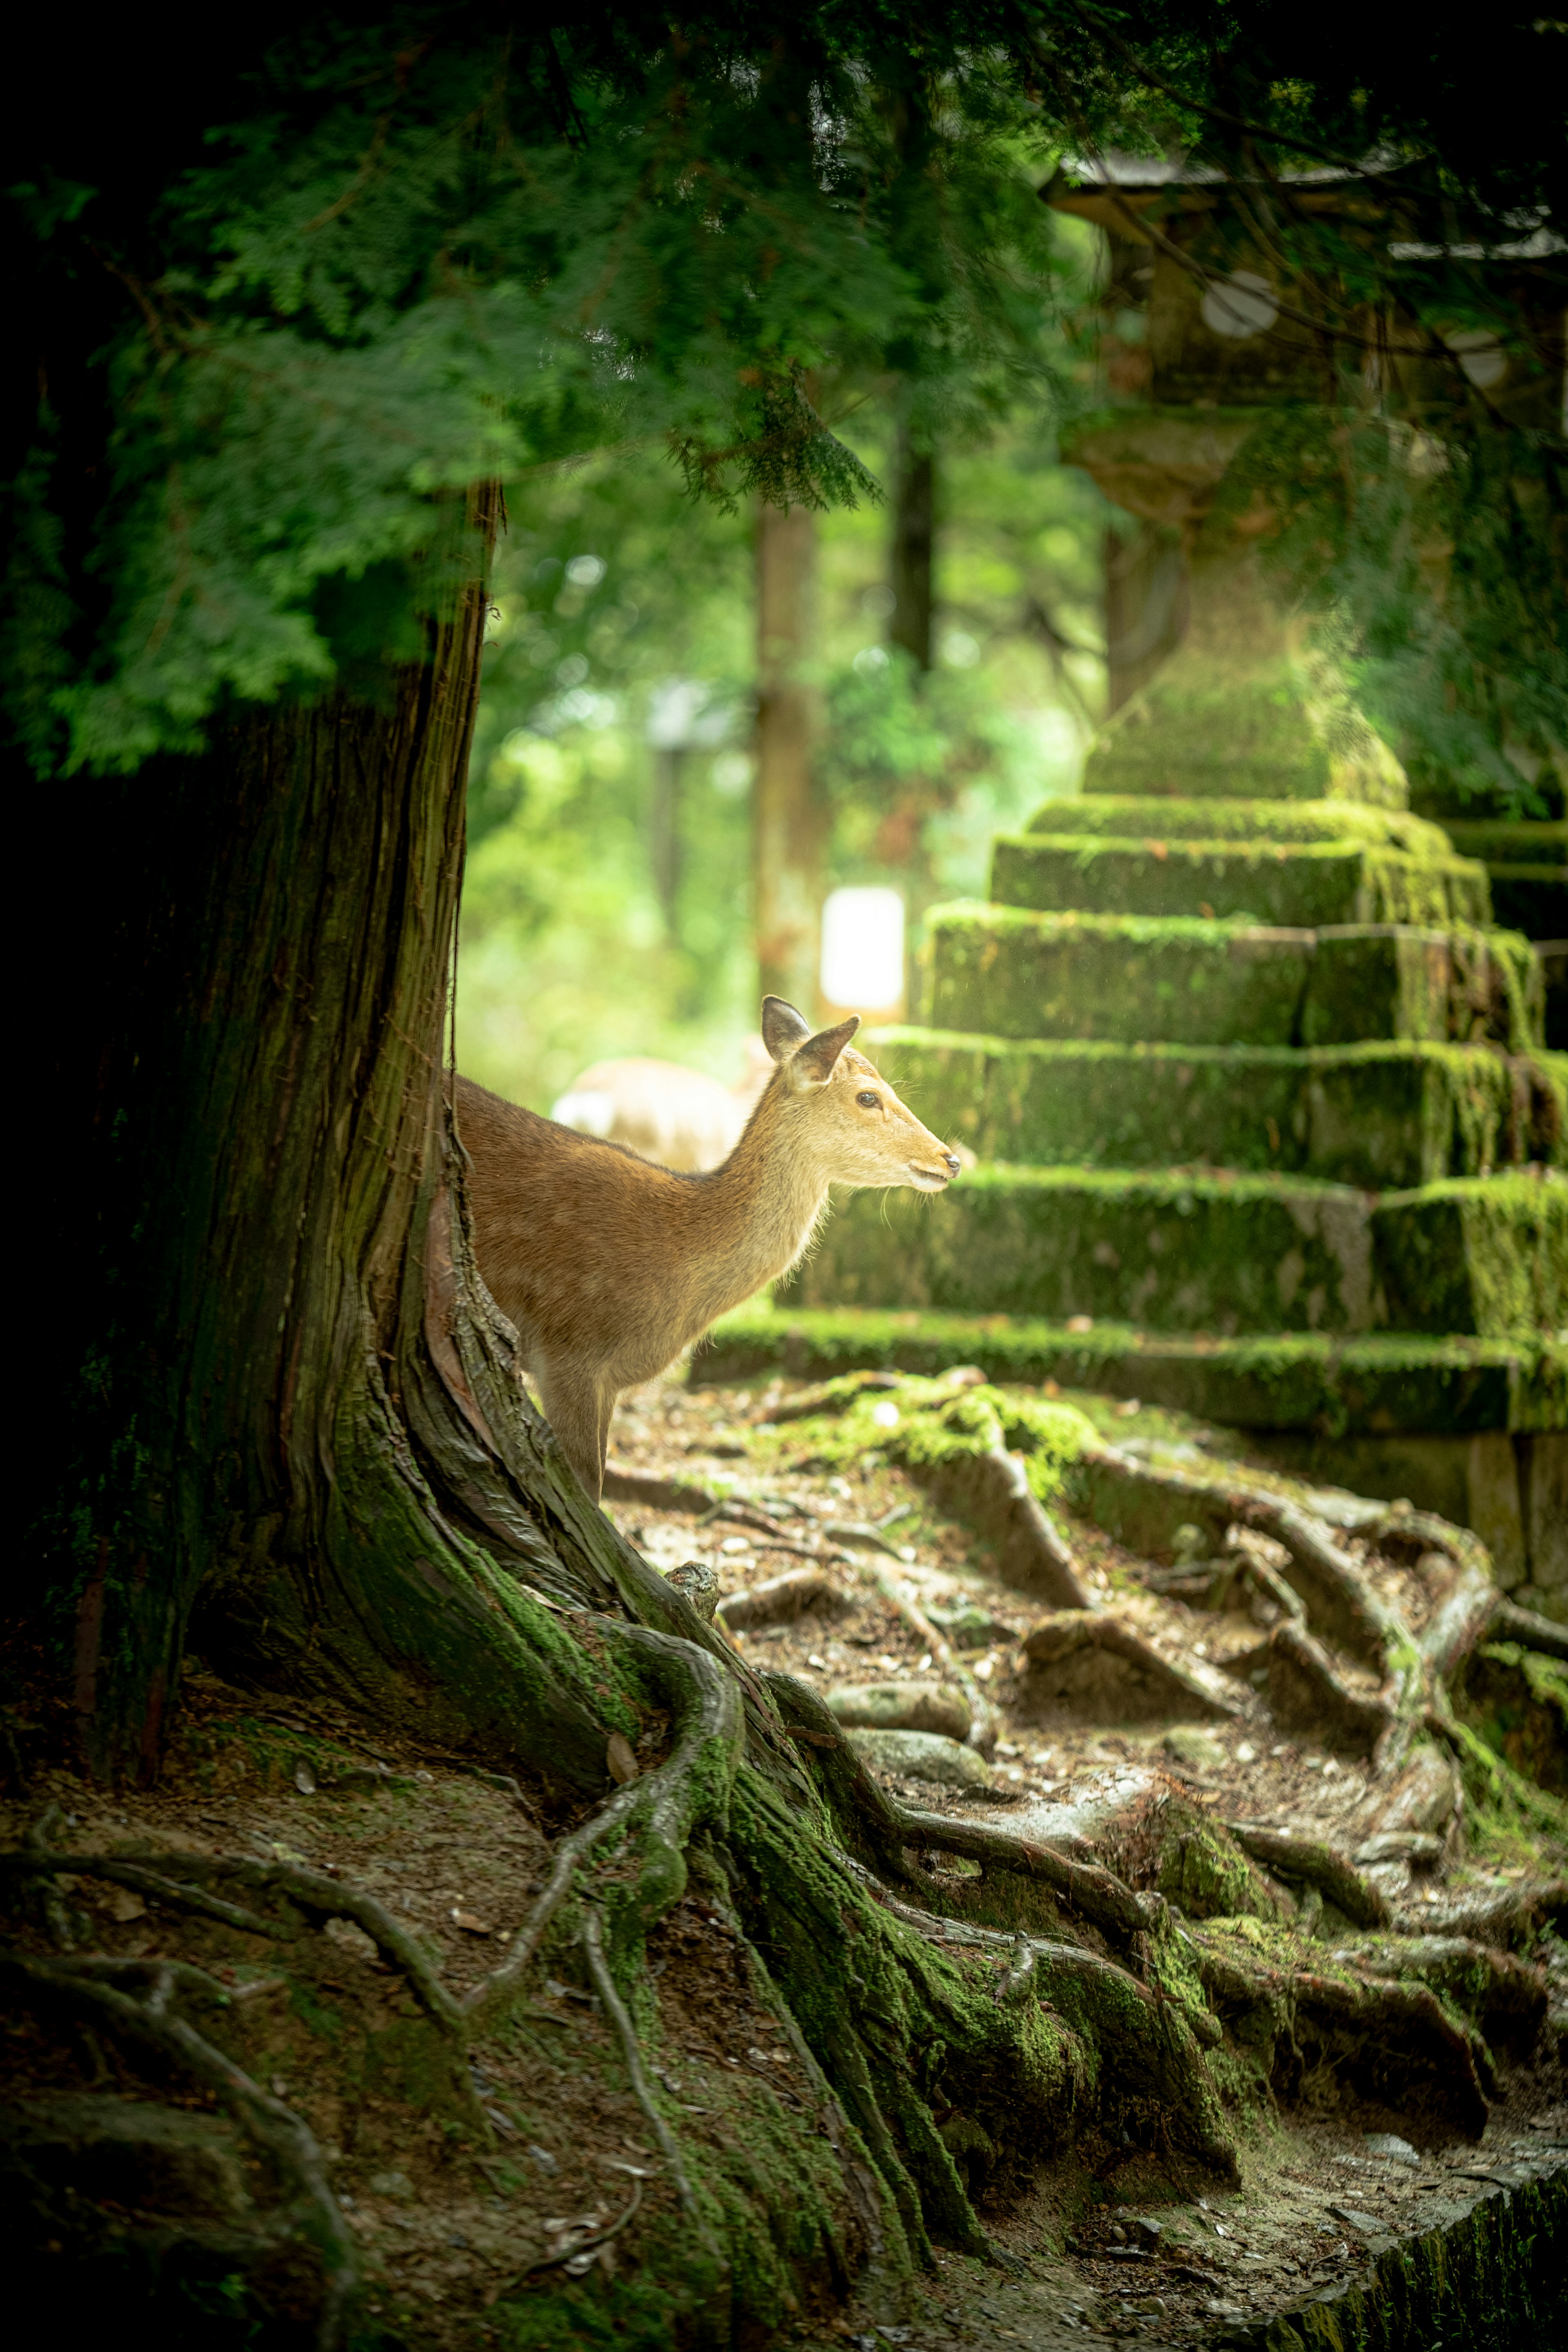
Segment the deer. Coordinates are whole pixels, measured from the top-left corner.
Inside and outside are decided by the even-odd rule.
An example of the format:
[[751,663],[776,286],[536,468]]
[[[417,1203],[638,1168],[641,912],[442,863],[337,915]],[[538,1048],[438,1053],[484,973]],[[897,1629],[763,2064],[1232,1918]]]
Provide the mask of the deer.
[[850,1045],[860,1022],[856,1014],[816,1034],[794,1005],[770,995],[762,1003],[762,1035],[773,1068],[732,1151],[717,1169],[694,1172],[661,1169],[620,1143],[584,1134],[503,1099],[459,1076],[454,1090],[458,1136],[466,1155],[478,1266],[494,1301],[518,1331],[521,1360],[564,1457],[595,1502],[600,1498],[613,1410],[622,1391],[655,1378],[680,1358],[719,1318],[800,1262],[822,1220],[831,1184],[941,1193],[960,1171],[961,1160],[916,1119],[869,1060]]
[[642,1157],[674,1171],[704,1171],[719,1167],[733,1149],[773,1067],[759,1036],[747,1041],[747,1071],[733,1087],[683,1066],[644,1057],[599,1062],[578,1076],[551,1108],[550,1118],[558,1124],[628,1146]]

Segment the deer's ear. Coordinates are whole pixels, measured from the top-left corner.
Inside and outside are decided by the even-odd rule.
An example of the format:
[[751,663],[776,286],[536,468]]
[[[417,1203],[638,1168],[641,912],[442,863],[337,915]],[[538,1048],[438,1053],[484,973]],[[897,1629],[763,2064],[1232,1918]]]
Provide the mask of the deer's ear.
[[792,1056],[788,1069],[788,1081],[791,1090],[808,1090],[825,1086],[830,1079],[840,1055],[861,1025],[858,1014],[851,1014],[842,1023],[808,1039]]
[[762,1002],[762,1034],[767,1051],[775,1062],[782,1061],[811,1035],[809,1025],[795,1008],[778,996],[768,995]]

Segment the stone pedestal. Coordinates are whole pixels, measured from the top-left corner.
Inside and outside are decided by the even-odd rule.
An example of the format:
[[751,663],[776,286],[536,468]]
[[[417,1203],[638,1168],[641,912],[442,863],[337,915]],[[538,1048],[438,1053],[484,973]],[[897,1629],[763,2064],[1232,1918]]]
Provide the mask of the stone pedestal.
[[1072,452],[1121,503],[1184,531],[1192,569],[1192,625],[1183,647],[1113,719],[1091,754],[1081,798],[1047,803],[1026,832],[996,841],[989,901],[931,913],[921,1026],[881,1033],[869,1046],[930,1125],[966,1145],[977,1162],[942,1202],[865,1193],[840,1210],[784,1305],[817,1310],[841,1360],[854,1318],[905,1317],[910,1349],[1138,1396],[1250,1432],[1258,1452],[1368,1493],[1406,1497],[1476,1526],[1531,1604],[1568,1622],[1568,1510],[1561,1509],[1568,1435],[1568,1060],[1543,1049],[1542,961],[1527,940],[1493,924],[1486,865],[1458,854],[1443,828],[1408,811],[1405,773],[1268,592],[1258,554],[1270,518],[1229,510],[1218,493],[1252,417],[1143,415],[1083,434]]

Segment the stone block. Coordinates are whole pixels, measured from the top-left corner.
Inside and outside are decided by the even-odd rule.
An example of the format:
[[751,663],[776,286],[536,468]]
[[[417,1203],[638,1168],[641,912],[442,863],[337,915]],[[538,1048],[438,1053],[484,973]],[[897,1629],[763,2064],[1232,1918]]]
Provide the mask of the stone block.
[[1446,930],[1379,924],[1302,929],[1181,917],[1039,912],[973,902],[938,907],[929,916],[921,1017],[931,1027],[1010,1038],[1141,1040],[1197,1045],[1330,1045],[1373,1039],[1504,1044],[1514,1054],[1530,1053],[1542,1044],[1544,995],[1541,961],[1528,942],[1511,933],[1456,925]]
[[1568,1328],[1568,1184],[1542,1175],[1517,1173],[1483,1180],[1455,1180],[1405,1193],[1383,1195],[1372,1214],[1373,1246],[1386,1323],[1393,1328],[1496,1335],[1536,1329],[1549,1335]]
[[1286,1046],[1197,1045],[1065,1040],[1010,1040],[909,1027],[871,1033],[866,1047],[929,1126],[988,1160],[1133,1168],[1196,1164],[1307,1174],[1374,1189],[1413,1187],[1452,1174],[1480,1174],[1510,1160],[1568,1159],[1568,1076],[1559,1057],[1542,1056],[1521,1066],[1489,1048],[1383,1042],[1302,1051]]
[[1213,1333],[1402,1330],[1495,1337],[1557,1330],[1568,1322],[1568,1184],[1524,1176],[1456,1181],[1380,1198],[1346,1186],[1260,1177],[980,1165],[937,1203],[913,1195],[859,1193],[837,1213],[797,1280],[800,1304],[918,1307],[959,1314],[1020,1313],[1062,1321],[1081,1314],[1156,1330]]
[[1400,929],[1384,924],[1331,928],[1316,935],[1309,986],[1304,996],[1300,1037],[1303,1045],[1345,1044],[1360,1040],[1446,1040],[1449,1034],[1450,955],[1447,933],[1439,929]]
[[1442,926],[1454,920],[1484,925],[1491,915],[1485,867],[1478,862],[1350,841],[1159,840],[1033,832],[998,837],[993,849],[992,901],[1037,909],[1150,916],[1198,915],[1268,926],[1321,927],[1326,925],[1390,923]]
[[1061,1322],[1079,1314],[1159,1329],[1228,1334],[1284,1329],[1365,1330],[1377,1324],[1368,1199],[1350,1188],[1222,1178],[984,1166],[959,1181],[939,1205],[899,1195],[861,1194],[835,1217],[798,1281],[800,1304],[926,1307],[950,1313],[1017,1312]]
[[1517,865],[1560,869],[1568,868],[1568,821],[1516,822],[1497,818],[1466,820],[1444,819],[1442,827],[1458,855],[1494,865]]
[[1296,1041],[1313,955],[1314,934],[1305,929],[1277,929],[1188,919],[1037,914],[1002,907],[939,908],[928,917],[929,966],[924,1017],[931,1026],[1006,1037],[1159,1039],[1182,1043],[1289,1045]]
[[[1031,818],[1026,831],[1033,834],[1181,838],[1206,841],[1353,842],[1394,847],[1416,854],[1447,857],[1456,853],[1445,826],[1405,812],[1342,800],[1307,801],[1185,799],[1163,798],[1152,810],[1146,799],[1087,791],[1080,794],[1050,798]],[[1458,853],[1470,858],[1489,853],[1466,845]]]
[[[959,1364],[976,1364],[995,1382],[1055,1382],[1067,1391],[1102,1391],[1255,1432],[1302,1433],[1326,1443],[1365,1436],[1380,1441],[1410,1433],[1465,1436],[1499,1431],[1552,1435],[1568,1431],[1568,1344],[1524,1338],[1506,1341],[1408,1334],[1163,1335],[1102,1319],[1077,1328],[1015,1314],[970,1316],[904,1309],[802,1308],[783,1285],[777,1306],[757,1300],[719,1321],[692,1366],[699,1382],[734,1381],[777,1370],[799,1379],[826,1378],[862,1369],[889,1369],[933,1375]],[[1568,1529],[1568,1497],[1560,1454],[1554,1488],[1548,1475],[1541,1484],[1542,1520],[1562,1500],[1561,1525]],[[1402,1485],[1393,1490],[1421,1501],[1417,1488]],[[1538,1514],[1533,1481],[1530,1507],[1532,1526]]]
[[1461,1043],[1498,1042],[1515,1054],[1528,1054],[1542,1044],[1544,995],[1541,961],[1526,940],[1509,931],[1455,925],[1446,930],[1376,924],[1322,927],[1314,935],[1314,950],[1297,1042],[1306,1045],[1344,1044],[1363,1039],[1447,1039]]

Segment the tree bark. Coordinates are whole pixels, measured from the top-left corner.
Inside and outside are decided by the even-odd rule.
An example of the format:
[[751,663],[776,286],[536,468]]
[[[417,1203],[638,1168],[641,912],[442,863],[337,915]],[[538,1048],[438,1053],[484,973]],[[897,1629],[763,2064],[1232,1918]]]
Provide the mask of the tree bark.
[[817,997],[823,820],[812,767],[820,719],[817,693],[807,674],[815,638],[816,530],[815,515],[802,507],[782,509],[764,504],[759,509],[756,543],[758,690],[753,807],[753,920],[762,993],[783,995],[810,1017]]
[[[107,1040],[93,1069],[65,1047],[61,1104],[79,1190],[59,1204],[79,1288],[62,1325],[66,1393],[80,1399],[55,1529],[49,1600],[85,1762],[100,1778],[154,1776],[189,1628],[233,1670],[278,1685],[330,1685],[451,1743],[536,1747],[567,1783],[602,1788],[605,1733],[580,1675],[545,1669],[510,1566],[564,1599],[618,1609],[617,1580],[641,1569],[584,1498],[522,1396],[505,1327],[476,1293],[451,1184],[453,1143],[439,1078],[462,856],[465,772],[479,676],[485,597],[477,583],[432,632],[428,660],[391,677],[379,706],[347,698],[237,712],[196,758],[165,758],[100,791],[93,835],[91,1027]],[[500,501],[477,499],[477,574]]]
[[912,447],[907,425],[900,426],[889,565],[889,585],[895,601],[889,632],[893,644],[910,655],[922,674],[931,667],[932,585],[934,523],[934,459],[930,452],[919,453]]

